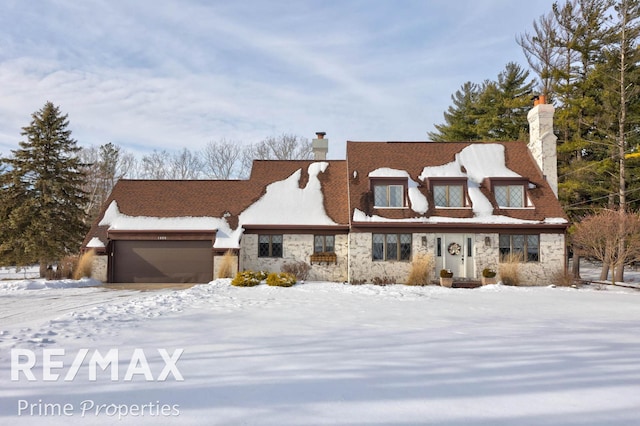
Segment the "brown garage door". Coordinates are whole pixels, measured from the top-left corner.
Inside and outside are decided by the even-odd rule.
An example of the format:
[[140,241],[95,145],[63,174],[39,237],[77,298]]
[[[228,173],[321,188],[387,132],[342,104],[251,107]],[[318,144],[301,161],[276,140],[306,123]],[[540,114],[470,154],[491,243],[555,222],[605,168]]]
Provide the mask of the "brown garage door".
[[123,240],[114,241],[113,264],[113,282],[120,283],[206,283],[212,280],[213,274],[213,258],[211,241],[153,241],[139,240],[135,241]]

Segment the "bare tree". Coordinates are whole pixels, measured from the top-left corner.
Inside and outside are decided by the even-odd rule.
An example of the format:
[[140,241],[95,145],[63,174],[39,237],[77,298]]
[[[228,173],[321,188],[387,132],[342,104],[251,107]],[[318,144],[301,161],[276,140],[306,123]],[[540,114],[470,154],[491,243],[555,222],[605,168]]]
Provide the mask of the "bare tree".
[[618,278],[616,272],[620,266],[636,261],[640,261],[640,214],[609,210],[603,210],[602,212],[589,216],[576,225],[575,231],[572,237],[574,247],[574,251],[601,261],[609,266],[609,270],[612,271],[612,282],[615,283]]
[[174,154],[170,157],[169,162],[170,167],[166,178],[171,179],[199,179],[201,176],[203,167],[203,163],[198,153],[193,153],[185,147],[179,152]]
[[83,148],[79,155],[82,162],[85,175],[84,185],[83,190],[88,194],[88,202],[85,208],[85,212],[89,221],[93,220],[102,205],[108,197],[117,181],[128,175],[132,170],[132,166],[135,160],[132,154],[124,152],[120,147],[111,143],[107,143],[98,147],[92,146],[87,148]]
[[247,146],[243,152],[242,167],[244,174],[248,175],[252,164],[253,160],[308,160],[313,159],[313,151],[311,142],[307,139],[297,135],[283,133],[278,136],[271,136],[256,144]]
[[312,159],[313,155],[311,142],[307,139],[296,135],[283,133],[279,136],[272,136],[265,139],[261,142],[250,147],[246,153],[251,155],[252,159],[265,159],[288,160],[301,160]]
[[241,174],[244,169],[242,162],[242,150],[239,142],[229,141],[222,139],[217,142],[210,141],[205,147],[203,154],[203,171],[206,176],[215,179],[231,179],[235,178],[246,177]]
[[554,70],[560,67],[560,52],[554,41],[557,39],[557,27],[553,12],[541,16],[538,20],[533,22],[533,33],[525,33],[516,37],[516,41],[522,48],[530,67],[538,76],[541,82],[542,94],[549,99],[553,89],[554,77]]
[[139,164],[139,169],[138,173],[140,178],[145,179],[158,180],[167,179],[169,166],[169,154],[164,150],[161,151],[153,150],[153,152],[143,156],[141,161]]

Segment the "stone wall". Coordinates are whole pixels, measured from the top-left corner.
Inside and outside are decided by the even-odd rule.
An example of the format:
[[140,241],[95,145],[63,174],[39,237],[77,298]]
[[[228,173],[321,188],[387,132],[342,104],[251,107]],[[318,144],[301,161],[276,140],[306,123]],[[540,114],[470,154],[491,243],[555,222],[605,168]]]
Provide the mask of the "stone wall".
[[[370,283],[377,279],[392,280],[398,283],[405,283],[411,269],[411,263],[402,261],[373,261],[371,256],[372,238],[372,233],[351,233],[350,238],[351,245],[349,263],[350,271],[349,282],[363,282]],[[523,285],[546,285],[552,283],[553,275],[564,269],[565,261],[565,240],[563,234],[540,234],[540,262],[519,263],[520,280]],[[479,233],[474,235],[473,271],[468,278],[480,280],[484,268],[491,268],[499,272],[499,233]],[[429,253],[435,257],[436,234],[414,233],[412,237],[412,256]],[[437,261],[434,266],[432,273],[433,280],[438,278]]]
[[102,282],[107,282],[108,276],[107,278],[108,264],[108,255],[95,255],[92,261],[91,278],[98,280]]
[[[310,234],[283,234],[283,258],[270,258],[258,257],[258,234],[245,234],[242,238],[241,247],[240,270],[249,270],[275,272],[280,272],[283,264],[300,261],[310,265],[310,257],[313,252],[314,235]],[[333,281],[338,282],[347,280],[348,238],[346,234],[337,234],[335,238],[335,252],[337,256],[337,264],[312,264],[308,280],[315,281]]]
[[540,234],[540,262],[522,264],[520,274],[522,285],[548,285],[553,283],[553,275],[564,270],[566,253],[565,248],[565,239],[564,234]]
[[[391,281],[398,283],[405,283],[408,277],[411,267],[411,263],[407,261],[373,261],[372,256],[372,233],[351,233],[350,238],[349,281],[352,283],[371,283],[377,280]],[[416,254],[416,250],[427,251],[421,247],[416,249],[416,244],[421,244],[422,239],[415,236],[420,234],[414,234],[412,241],[412,252]]]

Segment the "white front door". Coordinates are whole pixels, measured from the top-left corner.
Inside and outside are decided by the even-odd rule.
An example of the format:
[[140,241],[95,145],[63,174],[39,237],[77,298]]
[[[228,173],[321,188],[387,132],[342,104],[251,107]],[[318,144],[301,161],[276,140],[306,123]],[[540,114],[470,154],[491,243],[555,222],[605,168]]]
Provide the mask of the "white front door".
[[452,271],[455,277],[465,278],[473,276],[473,261],[472,254],[474,250],[472,237],[464,234],[442,234],[437,237],[437,242],[441,245],[436,248],[437,252],[437,266],[438,270],[443,269],[448,269]]

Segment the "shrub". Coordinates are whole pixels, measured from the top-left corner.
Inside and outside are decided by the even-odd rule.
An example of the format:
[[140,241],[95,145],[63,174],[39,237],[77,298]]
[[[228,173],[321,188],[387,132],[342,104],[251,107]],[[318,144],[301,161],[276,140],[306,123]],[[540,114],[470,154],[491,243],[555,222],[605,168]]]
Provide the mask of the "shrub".
[[366,279],[351,279],[350,284],[353,285],[362,285],[366,283]]
[[235,258],[232,250],[227,250],[223,256],[220,262],[220,266],[218,270],[218,278],[232,278],[235,264]]
[[522,255],[518,254],[510,254],[503,257],[501,263],[499,267],[500,275],[502,282],[505,285],[516,286],[520,285],[521,281],[520,276],[520,267],[522,259]]
[[377,277],[377,276],[372,279],[372,283],[375,285],[385,286],[388,285],[393,284],[397,281],[395,279],[388,277]]
[[78,256],[67,256],[58,262],[55,267],[51,265],[47,266],[46,270],[45,277],[48,280],[70,279],[74,276],[74,271],[78,262]]
[[271,286],[290,287],[296,284],[296,278],[294,274],[286,272],[280,273],[271,273],[267,276],[266,281],[267,285]]
[[490,268],[484,268],[482,272],[482,276],[486,278],[493,278],[496,276],[496,272],[494,269]]
[[568,287],[574,285],[574,276],[563,268],[559,268],[557,271],[552,274],[551,279],[551,283],[557,286]]
[[78,280],[84,277],[91,277],[92,271],[92,266],[95,255],[95,251],[92,249],[83,253],[78,260],[73,275],[74,280]]
[[406,284],[411,285],[423,286],[429,284],[431,280],[431,274],[433,269],[434,263],[433,255],[430,253],[428,254],[422,254],[414,256],[411,265],[411,270],[407,279]]
[[297,280],[302,281],[307,280],[311,266],[303,261],[297,261],[295,262],[287,263],[283,264],[281,268],[282,272],[289,273],[295,276]]
[[260,284],[261,280],[259,278],[259,274],[252,271],[239,271],[231,282],[231,284],[235,286],[246,287],[251,287]]
[[440,272],[440,277],[443,278],[451,278],[453,277],[453,273],[451,270],[445,269],[441,269]]

